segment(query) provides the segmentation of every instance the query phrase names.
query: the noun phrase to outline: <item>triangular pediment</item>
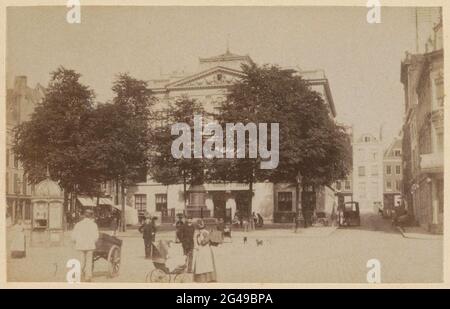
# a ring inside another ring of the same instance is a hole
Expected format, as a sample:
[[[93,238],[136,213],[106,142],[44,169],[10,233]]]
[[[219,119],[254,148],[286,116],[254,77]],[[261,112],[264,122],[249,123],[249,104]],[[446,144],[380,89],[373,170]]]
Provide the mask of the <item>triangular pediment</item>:
[[[179,80],[166,85],[165,88],[169,89],[184,88],[211,87],[224,87],[229,86],[235,83],[241,79],[244,75],[244,72],[220,66],[219,66],[206,70],[190,76],[185,77]]]

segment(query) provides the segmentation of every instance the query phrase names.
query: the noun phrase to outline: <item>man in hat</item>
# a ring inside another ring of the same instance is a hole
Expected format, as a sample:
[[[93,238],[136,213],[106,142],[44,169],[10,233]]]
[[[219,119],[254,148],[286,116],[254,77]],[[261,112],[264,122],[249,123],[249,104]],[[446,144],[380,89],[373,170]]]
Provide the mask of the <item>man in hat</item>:
[[[72,234],[72,239],[75,243],[75,249],[80,252],[82,269],[82,274],[84,277],[84,281],[89,282],[92,280],[93,252],[96,247],[96,242],[99,238],[99,234],[98,227],[94,220],[94,214],[91,209],[87,209],[84,213],[84,218],[75,225]]]
[[[152,221],[152,218],[148,215],[146,215],[144,223],[139,229],[140,233],[141,231],[144,242],[145,252],[145,257],[147,258],[151,258],[152,241],[154,241],[154,225]]]
[[[183,215],[181,214],[177,214],[177,220],[175,223],[175,227],[176,231],[175,236],[175,243],[180,243],[181,241],[182,228],[184,224]]]
[[[183,251],[185,256],[187,256],[188,262],[188,272],[192,272],[193,249],[194,251],[194,239],[195,227],[193,223],[192,217],[188,217],[185,224],[183,224],[180,234],[180,240],[182,245]]]

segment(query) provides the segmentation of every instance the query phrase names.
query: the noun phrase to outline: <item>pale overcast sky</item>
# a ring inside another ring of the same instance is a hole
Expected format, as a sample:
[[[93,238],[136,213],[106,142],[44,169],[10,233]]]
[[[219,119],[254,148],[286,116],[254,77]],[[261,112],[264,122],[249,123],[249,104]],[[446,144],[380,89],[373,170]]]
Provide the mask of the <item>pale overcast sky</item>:
[[[180,7],[85,7],[81,8],[81,24],[67,24],[66,19],[67,7],[8,8],[7,16],[7,84],[10,88],[14,75],[27,75],[30,87],[39,82],[46,87],[50,72],[60,65],[76,70],[83,75],[82,81],[94,89],[100,102],[111,99],[111,84],[116,72],[127,72],[136,77],[147,80],[158,77],[161,69],[165,73],[175,70],[197,71],[198,57],[212,56],[225,52],[228,35],[231,53],[248,54],[258,64],[270,63],[282,66],[298,66],[304,69],[324,69],[329,80],[337,111],[337,121],[354,125],[356,135],[367,131],[378,135],[380,125],[384,122],[384,137],[390,139],[400,131],[403,115],[403,89],[400,80],[400,63],[407,50],[413,52],[415,47],[415,27],[414,10],[410,8],[381,8],[381,24],[369,24],[366,20],[367,8],[335,7],[282,7]]]

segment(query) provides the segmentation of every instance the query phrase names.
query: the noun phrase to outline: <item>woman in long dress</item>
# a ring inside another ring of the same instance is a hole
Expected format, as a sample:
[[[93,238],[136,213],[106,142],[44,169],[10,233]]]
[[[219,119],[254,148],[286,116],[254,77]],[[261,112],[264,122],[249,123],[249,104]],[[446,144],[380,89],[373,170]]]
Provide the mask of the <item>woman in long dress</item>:
[[[196,246],[197,244],[194,266],[194,282],[206,283],[207,282],[217,282],[216,273],[213,251],[210,246],[210,242],[209,233],[205,228],[203,221],[199,221],[198,226],[199,230],[196,236]]]
[[[13,238],[10,249],[11,251],[11,257],[14,258],[24,258],[26,255],[25,230],[21,220],[18,220],[16,224],[12,227],[12,232]]]

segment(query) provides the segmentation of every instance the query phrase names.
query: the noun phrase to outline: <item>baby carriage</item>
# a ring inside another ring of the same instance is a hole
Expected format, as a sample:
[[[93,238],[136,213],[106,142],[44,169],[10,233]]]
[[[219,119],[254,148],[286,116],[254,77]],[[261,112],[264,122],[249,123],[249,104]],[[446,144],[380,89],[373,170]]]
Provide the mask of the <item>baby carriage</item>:
[[[171,268],[166,264],[168,257],[168,248],[170,247],[170,243],[160,241],[159,246],[152,242],[152,262],[155,268],[151,271],[147,273],[146,278],[146,282],[153,283],[168,283],[172,282],[179,283],[190,282],[190,275],[186,273],[187,267],[187,258],[184,259],[184,263]]]

